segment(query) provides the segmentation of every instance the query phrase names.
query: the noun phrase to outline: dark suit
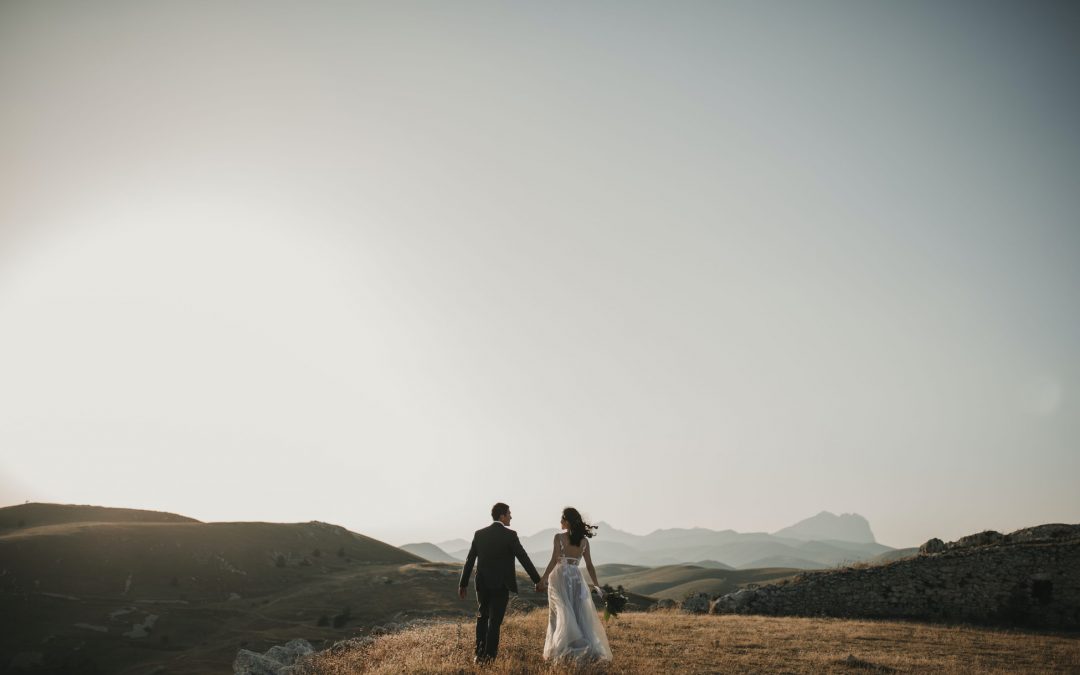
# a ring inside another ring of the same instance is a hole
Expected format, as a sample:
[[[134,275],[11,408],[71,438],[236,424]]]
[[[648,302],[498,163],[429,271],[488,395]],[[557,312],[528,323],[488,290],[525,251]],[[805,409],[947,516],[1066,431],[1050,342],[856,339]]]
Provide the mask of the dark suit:
[[[496,520],[489,527],[476,531],[459,582],[459,588],[467,588],[475,562],[476,566],[476,588],[478,604],[476,636],[476,654],[478,658],[494,658],[497,654],[501,625],[511,591],[518,592],[514,559],[518,559],[533,582],[539,584],[540,576],[520,543],[517,533]]]

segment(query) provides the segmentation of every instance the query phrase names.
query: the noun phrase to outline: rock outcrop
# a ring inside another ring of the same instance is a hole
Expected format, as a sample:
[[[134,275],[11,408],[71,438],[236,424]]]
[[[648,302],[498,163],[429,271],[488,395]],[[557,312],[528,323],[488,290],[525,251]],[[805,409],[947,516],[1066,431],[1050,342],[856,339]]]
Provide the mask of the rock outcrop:
[[[304,639],[293,639],[284,645],[274,646],[262,654],[245,649],[241,649],[237,654],[233,664],[234,675],[288,675],[293,672],[293,665],[302,657],[314,653],[312,645]]]
[[[942,552],[942,551],[946,550],[946,544],[940,539],[936,538],[932,538],[919,547],[919,554],[924,555]]]
[[[780,615],[876,618],[902,618],[1072,628],[1080,627],[1080,525],[1049,524],[1021,530],[1005,535],[988,530],[947,544],[933,538],[921,547],[918,556],[881,565],[803,573],[791,581],[753,589],[742,589],[712,601],[709,612]]]
[[[710,608],[710,599],[707,593],[694,593],[687,596],[681,603],[680,608],[683,612],[690,613],[698,613],[703,614],[708,612]]]

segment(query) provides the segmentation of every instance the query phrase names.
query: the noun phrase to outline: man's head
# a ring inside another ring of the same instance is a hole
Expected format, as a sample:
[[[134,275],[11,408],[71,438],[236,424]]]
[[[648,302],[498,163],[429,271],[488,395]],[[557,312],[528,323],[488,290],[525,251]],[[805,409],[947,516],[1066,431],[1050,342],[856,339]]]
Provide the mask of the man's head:
[[[499,502],[492,507],[491,514],[494,521],[498,521],[507,526],[510,524],[511,518],[510,508],[507,504]]]

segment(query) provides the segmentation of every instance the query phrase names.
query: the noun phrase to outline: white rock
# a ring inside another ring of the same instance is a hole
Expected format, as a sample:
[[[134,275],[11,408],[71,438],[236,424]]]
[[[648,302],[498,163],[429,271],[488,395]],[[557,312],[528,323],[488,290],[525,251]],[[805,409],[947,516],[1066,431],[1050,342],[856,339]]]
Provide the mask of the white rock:
[[[314,651],[310,643],[302,639],[294,639],[284,645],[272,647],[263,654],[243,649],[238,652],[233,664],[234,675],[287,675],[292,672],[292,667],[300,657],[310,654]]]

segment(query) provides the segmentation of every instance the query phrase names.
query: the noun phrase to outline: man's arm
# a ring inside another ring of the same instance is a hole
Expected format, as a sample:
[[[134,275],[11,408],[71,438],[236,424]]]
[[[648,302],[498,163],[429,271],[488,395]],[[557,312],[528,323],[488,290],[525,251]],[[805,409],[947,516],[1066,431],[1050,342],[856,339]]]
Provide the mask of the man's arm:
[[[472,570],[477,556],[477,551],[476,542],[474,537],[463,568],[459,582],[459,595],[463,600],[472,574]]]
[[[520,543],[517,533],[513,532],[512,549],[515,556],[520,562],[534,584],[540,584],[541,578],[526,552]]]

